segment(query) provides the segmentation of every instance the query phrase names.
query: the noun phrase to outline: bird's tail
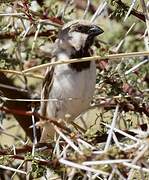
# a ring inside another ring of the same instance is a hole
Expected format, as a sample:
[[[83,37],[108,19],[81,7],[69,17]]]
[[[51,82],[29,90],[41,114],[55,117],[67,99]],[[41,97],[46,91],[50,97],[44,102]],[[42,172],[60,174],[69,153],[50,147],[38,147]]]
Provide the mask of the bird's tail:
[[[45,123],[42,127],[42,132],[40,140],[40,142],[44,143],[42,142],[49,142],[54,139],[55,131],[53,126],[51,122],[45,122]]]

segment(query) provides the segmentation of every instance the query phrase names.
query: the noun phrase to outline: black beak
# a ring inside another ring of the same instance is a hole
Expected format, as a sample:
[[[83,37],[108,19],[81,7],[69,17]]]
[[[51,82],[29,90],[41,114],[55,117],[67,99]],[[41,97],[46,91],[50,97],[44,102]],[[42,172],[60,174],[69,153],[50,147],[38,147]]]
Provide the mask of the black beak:
[[[103,33],[104,31],[99,27],[95,25],[94,25],[89,29],[89,33],[88,31],[89,35],[93,36],[97,36]]]

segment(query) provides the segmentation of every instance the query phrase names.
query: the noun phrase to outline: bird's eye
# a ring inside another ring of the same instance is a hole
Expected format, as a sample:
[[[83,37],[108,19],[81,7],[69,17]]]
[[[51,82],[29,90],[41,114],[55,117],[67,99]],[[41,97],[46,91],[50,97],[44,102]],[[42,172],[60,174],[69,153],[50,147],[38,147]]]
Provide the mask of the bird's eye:
[[[83,33],[88,34],[88,32],[90,28],[91,27],[87,26],[81,25],[83,26],[78,26],[76,27],[76,31],[79,32]]]
[[[80,32],[83,31],[83,27],[81,26],[79,26],[75,29]]]

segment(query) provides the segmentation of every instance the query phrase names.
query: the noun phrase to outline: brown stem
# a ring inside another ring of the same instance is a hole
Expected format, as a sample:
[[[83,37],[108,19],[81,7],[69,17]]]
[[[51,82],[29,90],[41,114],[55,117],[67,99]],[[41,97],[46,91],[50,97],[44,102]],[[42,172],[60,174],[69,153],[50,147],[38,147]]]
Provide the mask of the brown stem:
[[[0,32],[0,39],[15,39],[17,35],[18,36],[23,32],[20,30],[16,31],[18,32],[13,31],[15,32]],[[42,37],[40,36],[45,37],[50,37],[50,35],[52,40],[55,41],[56,37],[57,36],[52,36],[57,33],[53,30],[46,30],[48,31],[39,32],[38,37]],[[35,35],[35,32],[33,31],[29,32],[26,34],[26,37],[30,37]]]
[[[130,14],[131,14],[141,20],[145,22],[145,17],[143,13],[139,11],[138,11],[133,8]],[[129,6],[128,6],[120,0],[115,0],[115,1],[119,6],[125,10],[128,10],[129,8]]]

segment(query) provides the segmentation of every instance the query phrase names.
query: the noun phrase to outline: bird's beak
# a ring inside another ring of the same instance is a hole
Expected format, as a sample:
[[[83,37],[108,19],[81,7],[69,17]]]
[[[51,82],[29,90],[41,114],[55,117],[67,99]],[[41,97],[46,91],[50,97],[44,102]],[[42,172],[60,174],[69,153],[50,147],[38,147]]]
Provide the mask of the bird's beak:
[[[90,28],[89,33],[89,35],[96,36],[97,36],[103,33],[104,31],[99,27],[95,25],[94,25]]]

